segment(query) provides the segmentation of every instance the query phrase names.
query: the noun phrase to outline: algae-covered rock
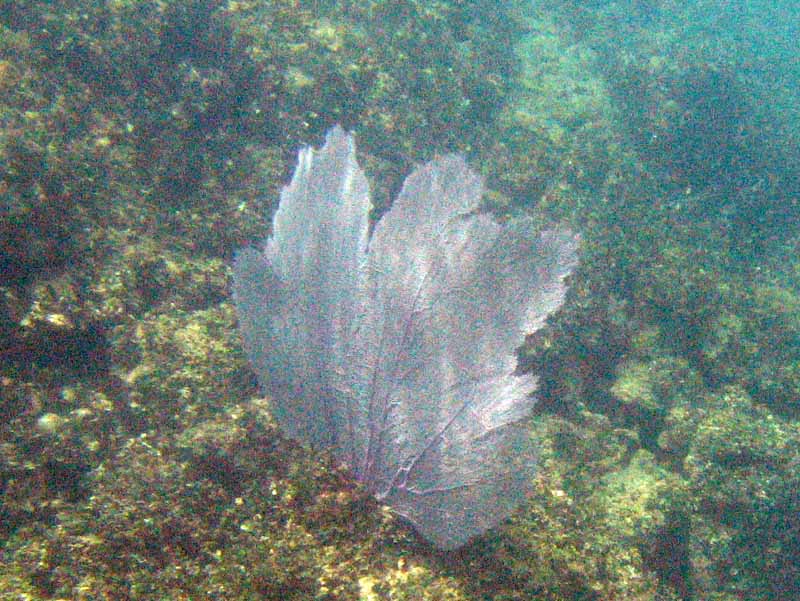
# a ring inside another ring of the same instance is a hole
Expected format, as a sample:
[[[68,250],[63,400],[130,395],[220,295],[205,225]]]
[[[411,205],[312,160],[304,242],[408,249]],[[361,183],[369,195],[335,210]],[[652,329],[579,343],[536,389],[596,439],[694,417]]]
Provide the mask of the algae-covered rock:
[[[621,364],[617,370],[617,378],[609,390],[620,404],[621,418],[640,432],[640,439],[644,447],[655,451],[659,447],[664,448],[659,441],[659,437],[668,425],[668,419],[674,407],[694,402],[704,390],[702,383],[695,371],[691,369],[686,361],[668,357],[662,357],[645,361],[631,359]]]
[[[59,526],[54,531],[34,525],[22,527],[7,543],[9,558],[0,569],[0,594],[7,596],[29,589],[33,598],[86,598],[90,592],[101,598],[189,598],[215,596],[236,599],[352,599],[356,598],[467,599],[458,581],[442,575],[422,558],[404,558],[402,547],[383,544],[395,528],[392,519],[347,480],[345,472],[281,437],[262,402],[231,407],[227,412],[187,430],[178,440],[143,434],[130,441],[90,476],[92,495],[81,507],[62,506],[58,513]],[[402,541],[403,531],[394,533]]]
[[[655,546],[655,533],[664,522],[664,513],[673,501],[665,495],[667,474],[640,455],[625,474],[632,477],[630,483],[618,472],[629,460],[630,433],[615,428],[603,417],[585,412],[575,424],[550,418],[538,424],[536,435],[550,442],[540,458],[542,469],[530,501],[500,534],[490,539],[492,555],[481,560],[473,559],[475,572],[486,589],[496,591],[500,599],[523,599],[535,597],[552,600],[585,597],[641,599],[653,598],[659,588],[654,569],[645,562],[644,547]],[[631,496],[640,502],[628,507]],[[631,495],[624,502],[620,497]]]
[[[800,562],[796,542],[800,532],[800,506],[797,495],[800,458],[800,434],[796,425],[785,422],[751,400],[741,389],[732,388],[717,396],[714,407],[698,425],[696,435],[685,462],[688,480],[697,508],[690,546],[696,586],[700,595],[707,591],[733,592],[746,589],[750,597],[756,599],[784,598],[793,595],[800,585]]]
[[[758,400],[781,414],[793,416],[800,415],[800,333],[800,295],[788,281],[754,286],[727,310],[720,313],[710,326],[703,348],[705,355],[721,379],[741,384]]]
[[[118,329],[119,337],[115,336],[112,345],[120,366],[131,365],[121,376],[128,390],[129,408],[144,424],[172,425],[177,428],[185,427],[199,416],[207,416],[215,413],[225,406],[232,390],[251,390],[252,384],[242,356],[233,351],[237,342],[233,326],[235,318],[231,305],[226,303],[207,309],[190,312],[178,311],[165,311],[152,314],[143,319],[132,329]]]

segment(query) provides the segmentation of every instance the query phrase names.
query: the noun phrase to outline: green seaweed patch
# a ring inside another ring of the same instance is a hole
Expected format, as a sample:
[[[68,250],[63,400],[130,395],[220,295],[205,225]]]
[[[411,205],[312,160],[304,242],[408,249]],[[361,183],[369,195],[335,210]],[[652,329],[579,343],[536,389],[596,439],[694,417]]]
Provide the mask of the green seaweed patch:
[[[620,404],[622,422],[639,431],[641,444],[652,451],[656,451],[660,448],[659,437],[667,426],[667,419],[673,407],[693,400],[705,390],[701,379],[697,373],[690,368],[687,360],[668,357],[661,357],[645,361],[632,358],[617,367],[617,378],[609,390]]]
[[[259,400],[235,406],[187,430],[178,438],[143,434],[131,440],[92,474],[92,494],[85,504],[60,507],[56,529],[34,523],[19,530],[6,544],[6,560],[0,568],[0,594],[11,597],[27,592],[30,598],[114,599],[123,594],[132,599],[170,598],[285,599],[466,599],[457,580],[440,574],[436,563],[422,556],[413,556],[392,540],[392,532],[402,542],[403,531],[388,514],[352,485],[340,468],[331,467],[329,461],[283,438],[270,418],[266,401]]]
[[[731,593],[747,589],[749,598],[764,599],[790,596],[800,587],[800,565],[796,542],[800,532],[800,508],[796,492],[800,483],[797,467],[800,463],[800,435],[797,425],[774,416],[768,409],[754,404],[742,389],[731,387],[718,394],[714,407],[699,424],[685,466],[696,508],[691,545],[692,561],[698,593],[717,591]]]
[[[753,397],[781,414],[797,417],[800,413],[797,400],[800,395],[800,297],[796,290],[778,282],[761,284],[731,295],[729,307],[719,313],[711,325],[703,346],[705,356],[722,381],[736,382],[747,389]]]
[[[147,315],[131,328],[120,328],[112,343],[115,353],[125,352],[129,358],[120,357],[120,364],[128,363],[131,367],[121,375],[128,390],[129,408],[149,428],[173,427],[182,428],[225,408],[237,389],[240,397],[252,390],[253,384],[243,357],[238,350],[239,342],[235,328],[235,314],[231,304],[223,303],[207,309],[189,312],[180,310],[165,311]]]
[[[659,588],[657,574],[645,564],[640,548],[661,522],[665,508],[652,501],[664,487],[665,473],[643,458],[637,460],[640,471],[626,471],[630,455],[630,433],[616,428],[605,417],[584,412],[579,419],[580,425],[551,417],[538,421],[535,430],[537,439],[545,441],[540,458],[540,471],[529,500],[506,526],[485,540],[493,552],[478,549],[475,556],[466,555],[481,589],[494,591],[492,598],[505,600],[534,598],[549,599],[604,598],[653,599]],[[646,495],[634,515],[623,515],[621,495]],[[640,481],[622,484],[622,480],[635,473]],[[621,527],[626,518],[631,518],[625,528]]]

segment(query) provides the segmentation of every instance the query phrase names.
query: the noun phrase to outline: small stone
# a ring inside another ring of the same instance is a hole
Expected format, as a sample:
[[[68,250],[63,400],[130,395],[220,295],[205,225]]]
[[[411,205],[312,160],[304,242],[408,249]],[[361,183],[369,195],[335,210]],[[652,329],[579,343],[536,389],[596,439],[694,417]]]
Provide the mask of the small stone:
[[[39,417],[36,424],[38,429],[43,433],[52,434],[56,432],[61,427],[65,421],[65,419],[54,413],[45,413]]]

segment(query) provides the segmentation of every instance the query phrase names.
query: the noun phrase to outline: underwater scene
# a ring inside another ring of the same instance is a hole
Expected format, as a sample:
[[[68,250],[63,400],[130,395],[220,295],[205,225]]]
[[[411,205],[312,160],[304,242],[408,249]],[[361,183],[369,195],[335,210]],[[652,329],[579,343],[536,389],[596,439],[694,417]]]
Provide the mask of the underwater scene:
[[[0,3],[0,600],[719,601],[800,599],[800,28],[800,5],[791,1],[557,0],[32,0]]]

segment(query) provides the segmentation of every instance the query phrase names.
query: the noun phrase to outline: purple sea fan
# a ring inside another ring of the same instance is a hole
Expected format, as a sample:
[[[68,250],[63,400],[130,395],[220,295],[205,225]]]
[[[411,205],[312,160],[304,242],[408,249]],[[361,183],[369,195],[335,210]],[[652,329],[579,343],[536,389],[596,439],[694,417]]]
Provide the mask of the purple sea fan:
[[[441,549],[457,548],[503,519],[521,502],[534,474],[536,445],[524,423],[534,403],[535,375],[515,373],[517,348],[562,304],[566,290],[564,280],[577,263],[577,236],[567,231],[537,232],[531,220],[517,219],[501,225],[478,211],[484,184],[459,155],[442,156],[412,172],[393,205],[369,234],[370,188],[356,161],[354,137],[335,126],[321,149],[303,148],[291,183],[283,189],[270,236],[262,248],[238,252],[234,267],[234,294],[245,349],[263,386],[272,397],[275,419],[292,438],[331,450],[378,499],[409,520],[421,534]]]

